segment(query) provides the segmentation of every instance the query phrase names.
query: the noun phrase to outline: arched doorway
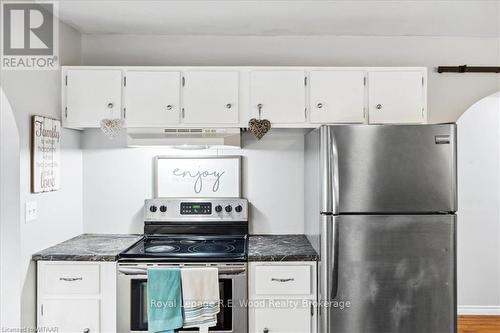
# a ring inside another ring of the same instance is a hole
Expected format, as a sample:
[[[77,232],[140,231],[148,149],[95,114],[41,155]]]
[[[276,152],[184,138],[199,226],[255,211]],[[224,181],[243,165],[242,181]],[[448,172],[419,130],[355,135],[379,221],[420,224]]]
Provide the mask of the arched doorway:
[[[457,121],[458,132],[458,185],[457,240],[457,269],[458,313],[465,315],[500,315],[500,92],[482,99],[471,106]]]
[[[20,153],[19,134],[12,108],[2,89],[0,87],[0,327],[7,328],[20,328],[20,304],[21,286],[20,263]]]

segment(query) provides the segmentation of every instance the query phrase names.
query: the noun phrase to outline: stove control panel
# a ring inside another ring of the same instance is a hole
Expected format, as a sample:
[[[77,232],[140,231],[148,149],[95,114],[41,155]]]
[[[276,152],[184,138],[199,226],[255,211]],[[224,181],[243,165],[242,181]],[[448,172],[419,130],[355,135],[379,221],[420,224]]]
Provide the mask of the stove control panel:
[[[204,199],[200,198],[160,198],[158,199],[149,199],[145,200],[144,213],[145,217],[145,221],[187,221],[191,220],[196,221],[212,221],[216,220],[229,221],[248,221],[248,204],[246,199],[238,198],[208,198]]]
[[[180,205],[180,214],[183,215],[211,215],[212,213],[212,203],[210,202],[181,202]]]

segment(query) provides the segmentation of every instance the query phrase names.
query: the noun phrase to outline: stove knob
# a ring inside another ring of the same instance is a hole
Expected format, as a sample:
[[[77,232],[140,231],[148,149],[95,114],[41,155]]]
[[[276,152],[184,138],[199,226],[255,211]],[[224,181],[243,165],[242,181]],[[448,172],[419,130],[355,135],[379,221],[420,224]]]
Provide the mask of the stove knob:
[[[218,214],[219,213],[222,211],[222,206],[221,205],[217,205],[215,208],[215,210]]]
[[[239,213],[242,212],[242,207],[243,206],[239,205],[235,207],[235,211]]]
[[[167,211],[167,207],[165,205],[161,205],[163,206],[160,206],[160,211],[164,213]]]
[[[153,213],[157,211],[157,207],[153,205],[151,207],[150,205],[149,211]]]
[[[227,205],[225,208],[225,210],[228,214],[229,213],[232,211],[232,206],[231,205]]]

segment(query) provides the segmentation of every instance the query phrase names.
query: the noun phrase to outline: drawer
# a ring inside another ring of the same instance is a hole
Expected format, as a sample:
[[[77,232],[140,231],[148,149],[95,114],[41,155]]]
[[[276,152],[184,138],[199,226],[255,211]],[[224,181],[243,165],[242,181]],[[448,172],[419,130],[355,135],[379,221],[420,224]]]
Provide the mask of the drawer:
[[[311,284],[312,267],[307,265],[278,265],[274,266],[266,265],[255,266],[255,295],[310,295],[312,292],[312,282]]]
[[[39,276],[43,284],[42,290],[43,290],[45,294],[100,294],[100,266],[97,262],[96,264],[45,264],[40,271],[41,276]]]

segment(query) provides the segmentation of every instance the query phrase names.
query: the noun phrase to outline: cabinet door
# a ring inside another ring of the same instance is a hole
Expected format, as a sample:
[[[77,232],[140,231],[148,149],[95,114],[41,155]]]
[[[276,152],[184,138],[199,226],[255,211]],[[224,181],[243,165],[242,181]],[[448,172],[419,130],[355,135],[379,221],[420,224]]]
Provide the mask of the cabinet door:
[[[126,126],[132,127],[153,126],[160,126],[179,123],[180,101],[180,72],[169,72],[139,71],[130,71],[126,73],[124,116]]]
[[[41,319],[38,327],[58,327],[60,332],[84,332],[91,333],[100,332],[100,301],[96,299],[47,299],[41,304],[42,308],[40,311]]]
[[[369,86],[369,123],[421,123],[425,121],[425,109],[423,76],[422,72],[413,71],[415,72],[370,72],[368,84]]]
[[[312,317],[310,307],[302,305],[302,300],[298,299],[293,300],[272,300],[273,306],[266,308],[258,308],[254,310],[254,333],[270,332],[271,333],[308,333],[312,332]],[[296,305],[295,309],[291,308]]]
[[[304,123],[306,119],[305,88],[305,72],[296,70],[294,71],[255,71],[251,73],[251,82],[250,86],[251,102],[251,112],[254,117],[258,117],[259,104],[262,105],[261,110],[261,117],[269,120],[273,123]]]
[[[120,70],[68,70],[66,79],[66,105],[63,111],[63,118],[66,124],[75,127],[99,127],[101,119],[108,118],[121,118],[121,95],[122,75]]]
[[[310,121],[313,123],[363,123],[365,119],[364,117],[365,97],[365,73],[362,71],[311,71],[310,76]]]
[[[185,73],[183,81],[183,109],[182,114],[183,122],[187,124],[233,124],[238,123],[239,119],[238,111],[239,107],[239,73],[236,71],[190,71]]]

